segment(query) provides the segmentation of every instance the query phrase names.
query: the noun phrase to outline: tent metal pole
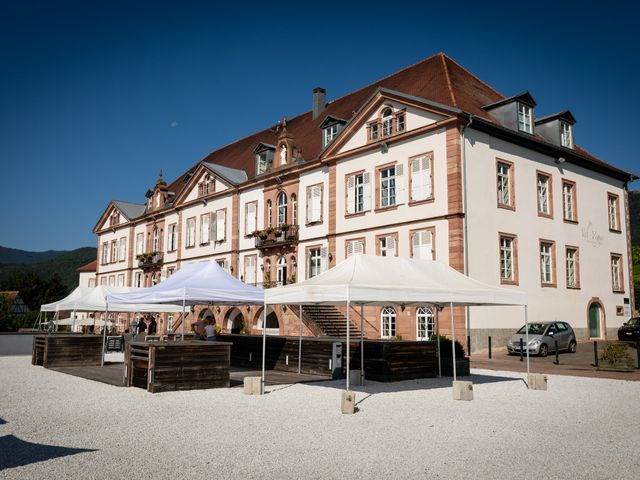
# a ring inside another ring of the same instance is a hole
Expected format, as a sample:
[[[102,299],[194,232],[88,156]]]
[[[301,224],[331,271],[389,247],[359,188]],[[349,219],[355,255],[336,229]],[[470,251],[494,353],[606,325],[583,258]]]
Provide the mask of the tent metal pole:
[[[527,363],[527,387],[529,387],[528,382],[529,382],[530,366],[529,344],[528,321],[528,307],[526,304],[524,307],[525,323],[525,328],[526,330],[525,334],[526,340],[526,344],[525,349],[526,347]]]
[[[349,290],[347,286],[347,306],[346,325],[347,329],[346,336],[346,390],[348,391],[350,388],[350,309]]]
[[[105,355],[106,333],[106,328],[108,316],[108,303],[106,303],[105,310],[105,316],[103,328],[103,337],[102,354],[101,367],[105,366],[104,365]]]
[[[263,332],[262,355],[262,366],[261,389],[261,393],[264,393],[265,389],[265,373],[266,351],[266,325],[267,309],[267,305],[265,302],[263,310],[263,315],[262,328]]]
[[[302,310],[303,308],[301,303],[299,306],[299,342],[298,363],[298,374],[302,373],[301,372],[301,359],[302,337]]]
[[[186,306],[186,290],[187,289],[183,288],[182,316],[181,329],[181,336],[183,337],[180,339],[184,341],[185,335],[185,328],[186,316],[185,312]]]
[[[441,357],[440,339],[439,320],[439,313],[440,309],[438,305],[435,306],[436,324],[437,349],[438,369],[438,376],[440,377],[442,376]]]
[[[74,332],[75,328],[76,313],[76,309],[74,306],[73,314],[72,329],[72,333]]]
[[[361,350],[360,354],[360,386],[364,386],[364,342],[363,319],[364,307],[361,303],[360,310],[360,346]]]
[[[452,343],[452,348],[453,370],[453,381],[455,382],[457,379],[456,365],[455,344],[455,330],[454,321],[453,304],[454,303],[450,302],[450,317],[451,321]]]

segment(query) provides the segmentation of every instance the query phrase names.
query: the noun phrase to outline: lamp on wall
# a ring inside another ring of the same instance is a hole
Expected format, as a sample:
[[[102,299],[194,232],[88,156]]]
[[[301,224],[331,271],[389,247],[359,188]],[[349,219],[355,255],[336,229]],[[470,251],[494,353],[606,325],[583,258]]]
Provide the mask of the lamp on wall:
[[[264,264],[261,264],[260,267],[261,271],[264,271]]]
[[[563,157],[560,157],[555,160],[555,163],[559,165],[565,163],[566,161],[567,160]]]

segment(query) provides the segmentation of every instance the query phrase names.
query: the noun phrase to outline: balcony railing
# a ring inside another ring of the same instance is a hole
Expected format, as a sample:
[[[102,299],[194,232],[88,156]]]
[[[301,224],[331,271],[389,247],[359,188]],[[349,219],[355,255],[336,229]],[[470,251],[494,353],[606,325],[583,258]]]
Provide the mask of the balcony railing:
[[[163,261],[163,252],[152,252],[154,253],[142,254],[138,256],[138,267],[142,269],[148,269],[153,268],[157,266],[162,265]]]
[[[268,248],[285,244],[294,243],[298,241],[298,233],[299,229],[298,225],[291,225],[286,230],[275,227],[273,231],[264,230],[255,236],[255,244],[256,248]]]

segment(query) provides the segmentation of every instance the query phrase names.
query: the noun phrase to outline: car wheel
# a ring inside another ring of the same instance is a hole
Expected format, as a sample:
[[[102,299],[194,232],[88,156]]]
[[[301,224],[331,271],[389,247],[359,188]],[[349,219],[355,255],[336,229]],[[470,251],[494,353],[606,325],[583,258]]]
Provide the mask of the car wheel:
[[[575,341],[573,340],[571,340],[568,347],[568,352],[571,353],[576,353],[577,347],[577,345]]]
[[[542,357],[546,357],[548,354],[548,346],[544,343],[540,345],[539,351],[539,355]]]

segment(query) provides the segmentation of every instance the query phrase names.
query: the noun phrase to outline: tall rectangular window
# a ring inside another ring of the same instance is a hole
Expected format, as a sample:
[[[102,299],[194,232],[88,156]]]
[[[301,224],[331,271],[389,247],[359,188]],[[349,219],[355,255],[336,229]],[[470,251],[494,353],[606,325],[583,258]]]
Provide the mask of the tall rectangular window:
[[[608,194],[608,218],[609,230],[618,232],[621,230],[620,226],[619,203],[619,196],[612,194]]]
[[[516,284],[518,280],[517,277],[517,261],[516,238],[515,236],[506,234],[501,234],[499,238],[500,246],[500,275],[501,283],[506,284]]]
[[[327,146],[328,145],[334,140],[338,133],[338,124],[334,124],[323,129],[323,146]]]
[[[365,253],[365,248],[364,239],[356,239],[352,240],[346,240],[346,258],[348,258],[354,254],[360,254]]]
[[[562,184],[563,202],[563,216],[564,220],[568,221],[573,222],[577,221],[576,202],[576,188],[575,183],[570,181],[564,180]]]
[[[118,261],[118,244],[117,240],[113,240],[111,243],[111,262],[114,263]]]
[[[401,163],[390,167],[383,168],[378,171],[379,177],[379,193],[378,204],[380,208],[388,207],[403,203],[402,194],[401,195],[403,169]]]
[[[411,247],[412,249],[411,254],[412,258],[420,260],[434,260],[433,239],[433,230],[431,229],[422,230],[411,232]]]
[[[321,273],[322,256],[321,255],[321,248],[309,248],[308,255],[308,278],[312,278],[316,276]]]
[[[257,230],[257,202],[248,202],[245,207],[245,235],[249,235],[253,233],[253,232]]]
[[[244,257],[244,279],[245,283],[254,285],[256,283],[257,269],[257,259],[256,255],[248,255]]]
[[[168,240],[169,252],[174,252],[177,248],[177,224],[174,223],[169,226],[168,233]]]
[[[561,122],[561,146],[568,148],[573,148],[573,144],[572,127],[571,125],[565,122]]]
[[[322,221],[322,194],[323,192],[322,185],[316,185],[307,187],[307,224],[316,223]]]
[[[566,247],[566,282],[567,288],[579,288],[579,256],[577,247]]]
[[[420,201],[432,198],[432,155],[424,155],[410,159],[410,201]]]
[[[101,263],[104,265],[108,263],[109,259],[108,242],[103,242],[101,250],[102,255],[101,258]]]
[[[552,215],[552,198],[551,177],[545,173],[538,172],[537,177],[537,206],[539,215],[551,217]]]
[[[260,175],[264,173],[267,169],[269,165],[273,160],[274,156],[274,149],[265,149],[256,154],[256,175]]]
[[[378,256],[397,256],[397,234],[393,235],[386,235],[378,237]]]
[[[347,177],[347,214],[361,213],[371,209],[370,174],[366,172],[355,174]]]
[[[554,270],[554,246],[553,242],[545,241],[540,241],[540,268],[541,282],[543,286],[553,286],[555,273]]]
[[[186,231],[186,248],[190,248],[195,246],[196,240],[196,221],[195,217],[187,218]]]
[[[518,127],[520,131],[531,134],[533,132],[532,127],[532,110],[529,106],[522,103],[518,103]]]
[[[226,238],[226,209],[222,209],[217,211],[215,217],[215,237],[216,241],[223,242]]]
[[[134,286],[138,288],[142,288],[143,286],[143,276],[142,272],[137,272],[135,275],[135,282]]]
[[[614,292],[624,292],[623,281],[622,256],[618,254],[611,254],[611,268],[612,288]]]
[[[514,207],[513,203],[514,203],[512,187],[512,176],[513,168],[512,164],[501,161],[497,162],[497,200],[498,206],[503,207],[512,208]]]
[[[119,260],[120,262],[124,262],[126,258],[126,237],[121,237],[119,241]]]
[[[209,243],[210,239],[211,226],[210,225],[211,213],[201,214],[200,225],[200,244],[205,245]]]
[[[140,254],[144,253],[144,234],[139,232],[136,236],[136,255],[140,255]]]

